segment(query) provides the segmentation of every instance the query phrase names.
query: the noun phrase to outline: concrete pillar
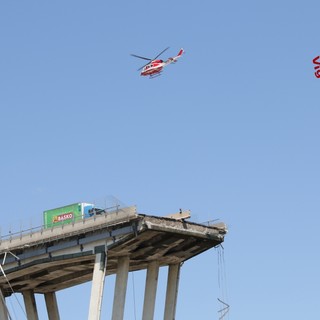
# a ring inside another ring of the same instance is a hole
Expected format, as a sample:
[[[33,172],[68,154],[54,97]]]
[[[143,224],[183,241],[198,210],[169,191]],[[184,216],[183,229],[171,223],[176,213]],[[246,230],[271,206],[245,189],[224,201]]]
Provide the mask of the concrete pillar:
[[[123,320],[125,303],[127,285],[129,266],[129,257],[125,256],[126,257],[121,257],[118,259],[118,263],[116,280],[114,297],[112,317],[112,320]]]
[[[148,265],[146,283],[145,289],[144,304],[142,320],[153,320],[155,307],[156,295],[158,280],[159,268],[159,264],[157,261],[153,261]]]
[[[5,300],[4,296],[1,289],[0,290],[0,320],[8,320],[8,311]]]
[[[47,309],[48,317],[49,320],[60,320],[59,312],[58,307],[56,296],[55,292],[49,292],[44,294],[45,298],[46,305]]]
[[[106,271],[107,257],[105,251],[96,253],[96,255],[93,273],[91,293],[89,312],[88,320],[99,320],[101,315],[101,310],[103,294],[105,275]]]
[[[179,281],[180,269],[180,265],[179,263],[177,264],[169,265],[168,277],[167,286],[166,298],[165,307],[164,320],[174,320],[175,318],[176,307],[178,290]]]
[[[23,296],[26,310],[27,318],[29,320],[39,320],[38,317],[37,309],[36,304],[34,293],[32,290],[26,290],[28,291],[23,291]]]

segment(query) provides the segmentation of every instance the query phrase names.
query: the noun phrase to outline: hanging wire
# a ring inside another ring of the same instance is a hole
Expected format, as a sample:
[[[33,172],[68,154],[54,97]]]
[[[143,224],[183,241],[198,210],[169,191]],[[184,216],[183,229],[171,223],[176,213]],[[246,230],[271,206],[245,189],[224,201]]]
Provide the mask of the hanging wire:
[[[5,252],[4,257],[2,264],[0,262],[0,269],[8,284],[12,293],[19,305],[22,311],[25,316],[26,320],[27,318],[27,317],[26,313],[21,304],[15,293],[7,276],[6,275],[5,270],[4,272],[3,265],[5,264],[6,258],[8,253],[12,255],[12,256],[18,260],[20,259],[14,254],[10,251],[6,251],[8,252]],[[9,314],[9,310],[8,309],[8,314]],[[11,316],[9,315],[10,317],[11,319]]]
[[[6,304],[5,299],[2,293],[3,292],[0,292],[0,296],[2,301],[2,303],[6,310],[6,312],[10,320],[12,320],[12,318],[10,314],[9,310]]]
[[[223,319],[227,314],[229,310],[230,307],[229,304],[225,303],[225,302],[218,298],[218,301],[225,307],[223,307],[217,312],[221,314],[220,315],[219,320]]]
[[[133,293],[133,297],[134,313],[134,319],[136,320],[136,304],[135,293],[135,289],[134,276],[134,272],[131,272],[132,276],[132,281]]]
[[[14,319],[18,319],[18,317],[17,317],[13,303],[11,299],[9,299],[10,304],[12,312],[13,312],[14,318]],[[10,320],[12,319],[10,315]]]
[[[221,244],[217,247],[218,257],[218,282],[220,299],[219,297],[218,300],[220,304],[220,310],[219,308],[218,312],[220,315],[219,320],[225,319],[227,315],[228,319],[229,319],[229,311],[230,307],[228,303],[225,301],[228,301],[227,284],[227,280],[225,263],[224,250],[223,246]]]
[[[6,280],[9,286],[12,293],[21,309],[27,320],[27,316],[26,313],[21,304],[14,291],[8,278],[7,277],[1,264],[0,263],[0,268],[2,273]]]

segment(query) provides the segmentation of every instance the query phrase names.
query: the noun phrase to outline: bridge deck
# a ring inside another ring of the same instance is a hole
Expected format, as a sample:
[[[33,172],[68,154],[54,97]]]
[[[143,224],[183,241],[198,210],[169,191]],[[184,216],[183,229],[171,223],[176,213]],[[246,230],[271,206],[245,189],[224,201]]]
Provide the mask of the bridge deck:
[[[82,221],[48,230],[41,230],[35,233],[1,241],[0,248],[0,260],[6,276],[0,275],[0,285],[6,297],[13,292],[32,290],[36,293],[45,293],[60,290],[92,280],[95,254],[102,251],[107,251],[107,275],[115,273],[118,265],[118,258],[122,256],[128,256],[130,260],[130,271],[145,269],[151,261],[157,260],[161,266],[173,264],[185,261],[223,242],[226,229],[224,224],[207,226],[185,221],[180,221],[168,218],[137,214],[133,207]]]

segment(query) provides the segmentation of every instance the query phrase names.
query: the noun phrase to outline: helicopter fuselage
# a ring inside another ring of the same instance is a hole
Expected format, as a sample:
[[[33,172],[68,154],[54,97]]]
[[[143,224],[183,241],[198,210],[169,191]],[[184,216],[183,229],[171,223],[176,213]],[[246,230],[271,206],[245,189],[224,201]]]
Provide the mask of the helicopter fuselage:
[[[142,76],[151,76],[160,73],[165,65],[167,64],[162,61],[164,60],[155,60],[153,61],[152,61],[143,68],[140,74]]]
[[[130,54],[133,56],[144,60],[148,60],[149,62],[139,69],[139,71],[142,70],[140,74],[142,76],[148,76],[152,78],[153,77],[160,75],[161,72],[164,67],[172,63],[175,63],[181,57],[184,52],[185,51],[181,48],[177,56],[168,58],[166,61],[159,59],[157,59],[162,53],[166,51],[169,47],[167,47],[153,59],[151,59],[133,54]]]

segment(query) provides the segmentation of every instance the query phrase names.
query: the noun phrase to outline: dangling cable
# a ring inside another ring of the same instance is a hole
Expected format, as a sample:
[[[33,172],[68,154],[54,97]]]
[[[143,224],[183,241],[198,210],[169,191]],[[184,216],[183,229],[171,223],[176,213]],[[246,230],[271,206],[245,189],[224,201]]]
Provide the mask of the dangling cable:
[[[224,305],[224,307],[217,312],[221,314],[219,318],[219,320],[223,319],[228,312],[230,307],[229,304],[228,304],[224,302],[220,299],[218,297],[218,301]]]
[[[0,263],[0,268],[2,273],[6,280],[10,288],[12,293],[21,309],[27,320],[27,316],[25,311],[22,306],[13,289],[13,288],[10,283],[9,279],[7,277],[1,264]]]
[[[14,316],[13,319],[18,319],[18,317],[17,317],[13,303],[11,299],[9,299],[10,304],[13,315]]]
[[[4,264],[6,259],[7,253],[9,253],[14,257],[19,260],[19,258],[11,252],[9,251],[5,253],[2,265],[0,262],[0,269],[8,284],[12,293],[21,309],[27,320],[27,316],[25,311],[22,306],[13,289],[9,280],[6,275],[4,270],[3,267]]]
[[[2,293],[3,292],[0,292],[0,296],[2,301],[2,303],[4,306],[6,310],[6,312],[9,318],[9,320],[12,320],[12,318],[10,314],[9,310],[6,304],[5,299]]]
[[[224,249],[222,245],[221,244],[217,247],[218,255],[218,282],[220,294],[220,298],[217,299],[220,303],[220,310],[219,308],[218,312],[220,315],[219,320],[223,319],[228,315],[228,319],[229,317],[228,311],[229,312],[230,305],[226,302],[228,299],[227,290],[226,271],[224,253]]]

